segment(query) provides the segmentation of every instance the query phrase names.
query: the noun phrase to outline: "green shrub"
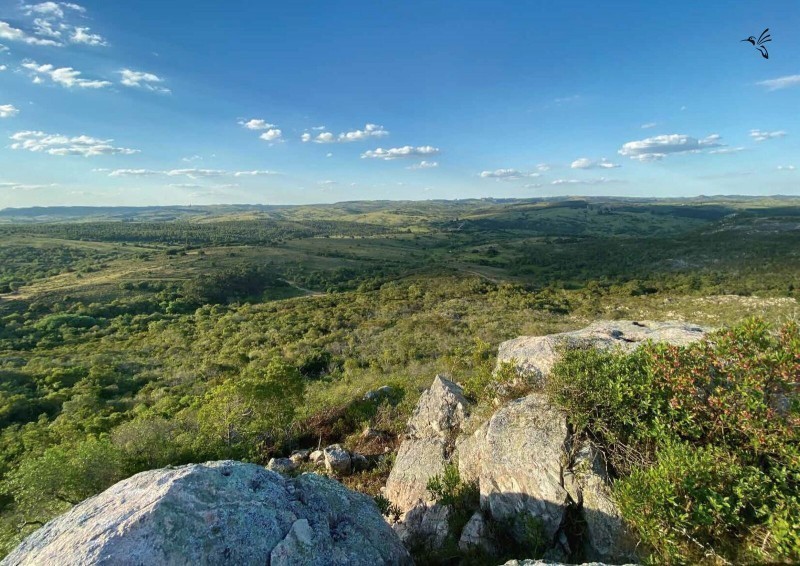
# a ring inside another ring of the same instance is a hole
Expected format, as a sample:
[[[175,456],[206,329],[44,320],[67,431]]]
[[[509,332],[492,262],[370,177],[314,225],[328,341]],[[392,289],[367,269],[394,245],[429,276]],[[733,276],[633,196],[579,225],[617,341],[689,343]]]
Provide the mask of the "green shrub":
[[[440,504],[451,507],[448,519],[451,534],[458,536],[472,515],[479,507],[479,490],[477,482],[462,482],[457,465],[450,463],[445,465],[442,473],[429,478],[426,487],[431,498]]]
[[[568,350],[552,372],[546,389],[553,400],[565,410],[575,430],[603,447],[619,479],[613,488],[624,516],[652,551],[652,560],[658,563],[739,562],[795,562],[800,560],[800,409],[797,378],[800,373],[800,328],[791,322],[775,333],[760,320],[751,320],[729,330],[717,332],[692,345],[681,347],[648,344],[629,354],[591,350]]]

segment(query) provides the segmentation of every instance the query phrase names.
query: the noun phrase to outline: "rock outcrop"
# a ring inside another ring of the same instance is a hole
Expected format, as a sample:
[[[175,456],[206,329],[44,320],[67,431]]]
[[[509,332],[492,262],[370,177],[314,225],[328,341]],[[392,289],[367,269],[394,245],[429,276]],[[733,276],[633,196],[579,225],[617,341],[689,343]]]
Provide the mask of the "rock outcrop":
[[[498,352],[498,364],[513,361],[519,371],[539,380],[545,379],[559,358],[562,348],[593,347],[604,349],[619,348],[624,351],[631,351],[647,341],[663,342],[675,345],[686,345],[702,338],[709,329],[684,322],[622,321],[600,321],[580,330],[543,336],[524,336],[501,343]]]
[[[136,565],[140,564],[319,565],[411,564],[411,558],[369,497],[348,490],[333,480],[312,474],[290,479],[256,465],[230,461],[222,461],[149,471],[138,474],[81,503],[32,534],[2,561],[3,565],[80,564]]]
[[[434,475],[441,474],[455,445],[455,439],[466,416],[468,404],[461,387],[437,375],[429,389],[423,393],[408,423],[406,438],[399,449],[394,466],[388,479],[384,495],[405,513],[419,503],[430,503],[426,487],[429,479]]]
[[[635,541],[611,498],[610,483],[602,453],[587,444],[576,445],[563,412],[549,402],[544,394],[535,392],[505,404],[471,434],[463,433],[470,407],[457,385],[437,375],[430,389],[421,396],[407,430],[384,494],[406,514],[394,527],[403,540],[423,541],[433,548],[452,536],[462,550],[480,548],[488,552],[497,547],[492,532],[517,539],[523,545],[532,525],[538,525],[548,547],[546,556],[559,560],[578,554],[592,560],[614,563],[637,561]],[[521,337],[501,344],[497,363],[514,361],[520,373],[545,381],[564,348],[590,347],[631,351],[649,340],[683,346],[704,337],[708,329],[680,322],[650,322],[616,321],[596,323],[579,331],[536,337]],[[461,481],[478,483],[481,505],[458,534],[435,528],[434,519],[447,515],[447,508],[428,500],[426,487],[429,477],[442,473],[447,463],[457,464]],[[572,532],[570,524],[584,524],[583,532]]]

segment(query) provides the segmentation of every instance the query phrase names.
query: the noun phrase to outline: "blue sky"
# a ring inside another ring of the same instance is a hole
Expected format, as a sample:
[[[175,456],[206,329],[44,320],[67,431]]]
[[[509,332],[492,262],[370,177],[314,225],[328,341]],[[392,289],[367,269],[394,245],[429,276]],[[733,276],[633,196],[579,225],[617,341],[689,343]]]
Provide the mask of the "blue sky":
[[[0,206],[255,203],[280,204],[370,199],[409,199],[578,195],[683,196],[706,194],[800,194],[800,2],[786,1],[561,2],[433,1],[380,2],[342,1],[265,2],[93,1],[32,3],[0,0]],[[741,40],[770,27],[769,60]]]

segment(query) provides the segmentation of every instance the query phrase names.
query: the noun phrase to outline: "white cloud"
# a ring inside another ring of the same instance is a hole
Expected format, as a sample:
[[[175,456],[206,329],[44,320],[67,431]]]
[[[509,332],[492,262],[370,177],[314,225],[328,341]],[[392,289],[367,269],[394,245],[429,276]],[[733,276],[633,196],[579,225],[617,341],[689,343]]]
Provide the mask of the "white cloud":
[[[439,163],[435,161],[427,161],[423,160],[419,163],[408,167],[408,169],[413,170],[425,169],[436,168],[439,166]]]
[[[307,132],[301,135],[301,141],[306,142],[312,142],[321,144],[354,142],[366,140],[370,138],[381,138],[390,134],[383,126],[375,124],[367,123],[363,130],[357,130],[339,133],[338,136],[329,131],[321,131],[315,136]],[[319,131],[325,127],[314,127],[312,130]]]
[[[70,42],[77,44],[83,44],[91,46],[106,46],[107,44],[106,40],[101,35],[90,33],[90,28],[86,27],[75,27],[70,38]]]
[[[311,128],[312,130],[317,131],[322,131],[326,129],[327,128],[323,125],[324,126],[316,126]]]
[[[171,93],[170,89],[160,86],[165,80],[154,74],[145,72],[135,71],[128,69],[124,69],[118,72],[122,76],[120,83],[126,86],[134,88],[142,88],[154,92],[169,94]]]
[[[88,88],[95,89],[104,88],[109,86],[113,83],[101,80],[92,80],[80,78],[81,72],[70,67],[56,68],[50,64],[40,65],[34,61],[27,60],[23,62],[22,67],[32,72],[34,79],[34,83],[39,84],[43,83],[42,76],[48,76],[54,83],[59,84],[67,88]]]
[[[659,160],[669,155],[691,152],[697,152],[711,148],[721,147],[720,137],[717,133],[698,140],[693,137],[681,134],[670,134],[647,138],[643,140],[627,142],[618,151],[619,155],[627,156],[633,159],[645,162]]]
[[[777,169],[781,171],[795,171],[796,169],[796,167],[792,165],[789,165],[785,166],[778,166]]]
[[[654,122],[648,122],[650,123],[645,123],[641,125],[641,128],[644,129],[649,129],[657,126],[658,124]]]
[[[280,174],[274,171],[264,170],[253,170],[251,171],[238,171],[233,173],[235,177],[252,176],[260,176],[275,175]]]
[[[541,172],[545,172],[549,171],[551,168],[550,164],[541,163],[536,166],[537,171]]]
[[[20,42],[32,45],[49,46],[61,46],[59,42],[49,39],[42,39],[29,35],[21,30],[13,27],[5,21],[0,21],[0,39]]]
[[[800,86],[800,74],[796,75],[790,75],[768,80],[761,81],[756,83],[757,85],[766,87],[770,91],[778,90],[795,86]]]
[[[43,152],[51,155],[66,156],[76,155],[86,157],[102,155],[113,155],[117,154],[126,155],[139,153],[139,150],[112,146],[113,139],[103,140],[84,135],[73,137],[66,136],[59,134],[49,134],[39,131],[22,131],[14,134],[9,138],[14,142],[10,148],[17,150],[26,150],[34,152]]]
[[[239,121],[239,124],[248,129],[253,130],[266,130],[276,128],[277,126],[273,124],[268,123],[262,119],[254,119],[256,118],[245,121]]]
[[[62,36],[62,32],[54,28],[55,23],[49,20],[40,18],[36,18],[33,22],[34,31],[36,35],[54,38],[59,40]]]
[[[108,176],[111,177],[128,177],[130,176],[135,177],[152,176],[160,174],[161,172],[152,170],[142,169],[116,169],[118,170],[111,171]]]
[[[740,147],[728,147],[712,150],[707,153],[711,154],[732,154],[740,152],[745,151],[744,147],[738,146]]]
[[[0,118],[8,118],[13,117],[19,114],[19,110],[14,106],[10,104],[0,105]]]
[[[227,171],[222,170],[200,169],[194,168],[189,169],[177,169],[164,172],[167,176],[186,176],[192,179],[206,177],[217,177],[227,175]]]
[[[749,134],[751,138],[758,142],[784,137],[787,135],[785,131],[776,131],[770,132],[757,129],[752,129]]]
[[[606,184],[621,183],[625,181],[614,179],[610,179],[602,177],[594,179],[557,179],[551,182],[551,185],[595,185]]]
[[[430,146],[421,146],[417,147],[409,146],[402,146],[404,147],[386,149],[378,148],[374,150],[369,150],[362,154],[361,158],[392,160],[400,158],[414,158],[440,154],[440,149]]]
[[[27,184],[12,182],[0,182],[0,188],[8,189],[14,191],[31,191],[38,190],[60,186],[56,183],[53,183],[44,185],[40,184]]]
[[[581,98],[581,96],[576,94],[577,95],[566,96],[568,97],[555,98],[553,102],[558,105],[566,103],[578,102]]]
[[[334,154],[330,152],[326,154],[326,158],[332,158]]]
[[[266,131],[259,136],[262,140],[270,142],[279,142],[283,141],[282,136],[282,130],[277,128],[271,128]]]
[[[0,65],[0,72],[5,71],[7,70],[7,66],[5,65]]]
[[[499,169],[492,171],[483,171],[478,175],[482,178],[487,178],[507,180],[515,180],[527,177],[537,177],[541,175],[538,173],[528,173],[520,171],[516,169]]]
[[[79,5],[72,3],[46,1],[38,4],[23,5],[22,8],[26,11],[26,15],[39,14],[49,18],[61,19],[65,17],[64,8],[81,13],[85,13],[86,9]]]
[[[383,126],[374,124],[368,123],[363,130],[357,130],[348,132],[340,133],[338,137],[338,141],[343,142],[350,142],[361,141],[373,137],[381,137],[389,135],[389,132],[385,130]]]
[[[323,180],[325,181],[321,181],[317,184],[324,186],[330,186],[338,184],[336,181],[332,180]]]
[[[605,158],[598,161],[594,161],[587,158],[579,158],[571,163],[571,169],[592,169],[603,168],[607,169],[620,167],[620,165],[610,162]]]

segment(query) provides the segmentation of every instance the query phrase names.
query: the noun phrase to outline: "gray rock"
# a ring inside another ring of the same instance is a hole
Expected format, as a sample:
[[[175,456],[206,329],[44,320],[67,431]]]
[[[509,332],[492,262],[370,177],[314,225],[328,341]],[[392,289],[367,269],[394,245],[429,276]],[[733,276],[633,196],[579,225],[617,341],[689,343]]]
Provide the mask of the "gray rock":
[[[392,396],[394,392],[393,388],[389,386],[383,386],[375,390],[369,391],[364,395],[363,400],[368,401],[378,401]]]
[[[371,467],[369,461],[364,455],[356,453],[351,453],[351,459],[352,467],[353,471],[362,471],[367,470]]]
[[[433,549],[440,548],[445,542],[449,533],[449,526],[448,519],[450,511],[448,507],[437,504],[428,505],[421,503],[415,506],[405,514],[402,521],[394,523],[392,527],[402,542],[407,546],[420,546]]]
[[[710,329],[682,322],[624,321],[600,321],[580,330],[543,336],[524,336],[504,342],[500,345],[498,353],[498,365],[504,362],[514,362],[520,372],[540,381],[546,379],[553,365],[558,361],[562,347],[572,348],[592,346],[602,349],[618,348],[627,352],[634,350],[648,340],[676,345],[685,345],[703,338]]]
[[[352,473],[352,463],[350,455],[347,451],[338,444],[334,444],[325,448],[324,453],[325,465],[328,472],[343,476],[348,475]]]
[[[292,472],[296,469],[296,465],[291,459],[287,458],[273,458],[269,460],[267,465],[267,469],[283,474],[287,474]]]
[[[543,395],[533,394],[527,397],[511,402],[492,417],[485,429],[485,437],[476,439],[480,443],[479,480],[481,507],[495,519],[513,519],[522,513],[540,519],[546,535],[552,539],[561,525],[570,497],[562,485],[562,475],[567,459],[569,435],[565,415],[551,405]]]
[[[361,438],[365,440],[371,440],[386,441],[389,439],[389,435],[387,433],[368,427],[361,433]]]
[[[311,452],[310,450],[305,449],[293,451],[289,458],[296,466],[307,461]]]
[[[466,552],[474,548],[480,548],[486,552],[492,554],[496,551],[493,543],[490,538],[486,521],[482,513],[477,510],[472,516],[463,529],[458,544],[460,550]]]
[[[626,525],[618,508],[613,501],[607,469],[602,453],[589,443],[583,443],[573,461],[571,489],[576,491],[577,498],[573,497],[581,506],[581,512],[586,523],[586,546],[585,553],[587,558],[609,562],[632,561],[637,560],[636,539]]]
[[[222,461],[149,471],[138,474],[81,503],[32,534],[2,561],[3,565],[82,564],[134,565],[147,564],[176,565],[328,565],[411,564],[411,559],[370,498],[350,491],[334,480],[311,474],[289,479],[256,465],[230,461]]]
[[[325,456],[323,450],[314,450],[309,455],[309,462],[316,464],[324,463]]]
[[[423,393],[408,423],[407,437],[400,447],[392,470],[386,484],[386,497],[405,512],[421,502],[430,502],[426,486],[431,476],[441,474],[454,447],[455,439],[468,412],[468,403],[458,385],[437,375],[429,389]]]

